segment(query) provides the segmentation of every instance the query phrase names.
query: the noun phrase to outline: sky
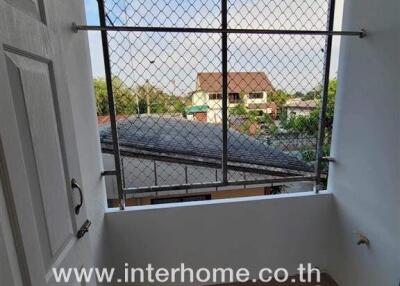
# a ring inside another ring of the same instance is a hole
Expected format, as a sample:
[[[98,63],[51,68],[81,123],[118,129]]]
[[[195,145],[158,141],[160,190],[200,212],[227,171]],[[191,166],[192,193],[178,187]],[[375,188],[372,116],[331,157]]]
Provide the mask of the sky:
[[[124,33],[109,33],[111,62],[113,75],[117,75],[130,86],[148,81],[166,91],[178,95],[184,95],[195,89],[196,72],[211,71],[220,71],[220,35],[136,33]],[[306,92],[317,86],[322,80],[324,36],[286,36],[230,35],[228,39],[229,51],[228,71],[265,71],[275,88],[283,89],[289,92],[301,91]],[[144,0],[140,1],[126,0],[106,0],[106,6],[110,9],[109,16],[115,25],[218,27],[220,23],[219,8],[219,0]],[[229,0],[228,20],[231,28],[302,29],[324,29],[327,0],[289,0],[277,1],[253,0],[247,1]],[[88,32],[93,77],[104,77],[104,68],[100,32]],[[97,0],[85,0],[87,25],[99,25]],[[336,78],[340,44],[340,37],[333,37],[332,56],[330,78]],[[334,30],[340,30],[342,21],[343,0],[336,0]],[[119,5],[111,5],[115,1]]]

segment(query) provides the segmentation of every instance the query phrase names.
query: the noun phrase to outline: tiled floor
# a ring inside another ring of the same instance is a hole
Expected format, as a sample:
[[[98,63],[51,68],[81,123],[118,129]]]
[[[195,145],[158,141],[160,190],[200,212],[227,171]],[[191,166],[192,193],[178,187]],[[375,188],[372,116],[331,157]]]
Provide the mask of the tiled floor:
[[[283,283],[273,282],[266,283],[258,282],[237,283],[225,284],[219,284],[216,286],[265,286],[263,285],[272,286],[307,286],[305,285],[312,286],[338,286],[338,285],[329,275],[325,274],[321,274],[321,282],[317,283],[317,282],[304,283],[298,282],[293,282],[299,280],[298,277],[294,276],[290,278],[288,282]],[[292,278],[296,279],[292,281]]]

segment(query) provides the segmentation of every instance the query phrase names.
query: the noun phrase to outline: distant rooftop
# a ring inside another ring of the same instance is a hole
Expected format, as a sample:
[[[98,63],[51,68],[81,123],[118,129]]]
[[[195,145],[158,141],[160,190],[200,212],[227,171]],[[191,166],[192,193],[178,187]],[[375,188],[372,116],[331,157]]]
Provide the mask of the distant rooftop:
[[[191,114],[199,112],[207,112],[209,107],[206,105],[196,105],[198,106],[193,106],[188,108],[185,110],[187,114]]]
[[[300,98],[295,98],[290,100],[284,105],[287,107],[296,108],[309,109],[313,109],[317,107],[317,101],[315,100],[303,100]]]
[[[174,159],[188,159],[203,162],[220,162],[222,151],[222,125],[209,123],[192,121],[182,118],[165,118],[157,116],[144,116],[136,117],[134,116],[122,121],[117,122],[121,151],[127,155],[125,156],[158,155]],[[232,163],[241,164],[245,164],[263,167],[269,167],[302,172],[312,172],[312,168],[304,162],[294,157],[288,155],[267,145],[263,142],[255,138],[240,133],[231,129],[228,132],[228,161]],[[103,152],[112,152],[112,137],[109,125],[100,126],[100,136]]]
[[[236,93],[245,92],[245,93],[261,91],[271,91],[274,89],[270,81],[267,76],[264,72],[228,72],[228,92],[232,92]],[[197,90],[208,92],[222,92],[222,73],[218,72],[205,72],[203,73],[198,73],[197,78]]]

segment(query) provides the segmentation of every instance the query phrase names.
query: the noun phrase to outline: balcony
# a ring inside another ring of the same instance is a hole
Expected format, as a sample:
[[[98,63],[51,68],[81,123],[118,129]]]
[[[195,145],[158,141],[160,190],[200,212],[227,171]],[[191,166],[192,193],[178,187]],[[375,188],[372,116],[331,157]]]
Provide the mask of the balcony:
[[[127,267],[145,268],[150,264],[157,269],[173,269],[183,264],[195,270],[217,268],[248,269],[250,282],[241,285],[298,285],[298,266],[309,263],[323,275],[319,285],[361,286],[398,285],[400,278],[400,203],[399,180],[400,167],[399,106],[399,1],[356,0],[343,3],[343,25],[335,26],[330,20],[342,20],[341,1],[336,1],[336,16],[332,19],[335,1],[233,1],[207,0],[202,2],[162,1],[86,1],[87,19],[82,1],[0,1],[0,80],[2,88],[0,120],[0,277],[2,285],[56,285],[52,267],[74,267],[78,269],[95,265],[115,269],[114,277],[123,277]],[[297,283],[261,283],[258,274],[265,267],[276,270],[283,268]],[[237,285],[237,276],[233,281],[157,282],[145,281],[144,285]],[[86,285],[125,285],[115,280],[109,283],[91,282]],[[99,15],[100,23],[92,23],[91,11]],[[269,80],[251,82],[260,76]],[[80,285],[75,281],[66,285]]]
[[[150,262],[160,265],[178,265],[182,260],[198,269],[205,265],[233,266],[247,265],[255,272],[263,265],[274,267],[284,266],[296,274],[296,266],[302,261],[311,261],[324,272],[330,274],[339,285],[372,285],[396,283],[399,278],[395,266],[400,261],[388,252],[399,253],[394,239],[398,236],[398,225],[389,231],[389,225],[394,226],[398,212],[394,202],[387,200],[398,196],[395,179],[390,174],[399,169],[397,154],[395,160],[380,160],[381,156],[389,155],[400,142],[389,134],[395,130],[394,122],[395,106],[400,106],[394,96],[387,95],[383,103],[376,94],[383,94],[379,90],[384,86],[389,87],[393,77],[389,75],[388,69],[394,74],[396,67],[384,64],[385,55],[376,52],[392,41],[389,36],[381,34],[378,42],[371,43],[368,39],[342,38],[342,47],[337,77],[338,87],[336,95],[335,116],[332,133],[332,144],[329,156],[335,159],[329,165],[327,190],[316,194],[312,192],[294,192],[268,196],[246,197],[144,206],[126,207],[125,211],[111,210],[106,214],[108,232],[113,234],[107,243],[119,246],[113,250],[114,263],[126,257],[136,265],[145,265]],[[361,2],[346,3],[343,29],[370,28],[379,22],[384,26],[385,20],[373,17],[372,12]],[[318,107],[319,101],[307,104],[288,103],[287,108],[298,106],[302,116]],[[377,55],[377,61],[383,60],[372,73],[364,58],[372,54]],[[366,235],[371,242],[370,246],[363,244],[357,245],[359,238],[358,233]],[[387,219],[389,223],[378,227],[381,221]],[[383,202],[388,203],[388,208],[378,207]],[[382,238],[386,246],[378,246]],[[389,144],[389,149],[377,147]],[[387,113],[388,102],[393,104]],[[377,264],[389,266],[386,270]],[[223,99],[215,98],[214,103]],[[355,82],[363,82],[361,86]]]

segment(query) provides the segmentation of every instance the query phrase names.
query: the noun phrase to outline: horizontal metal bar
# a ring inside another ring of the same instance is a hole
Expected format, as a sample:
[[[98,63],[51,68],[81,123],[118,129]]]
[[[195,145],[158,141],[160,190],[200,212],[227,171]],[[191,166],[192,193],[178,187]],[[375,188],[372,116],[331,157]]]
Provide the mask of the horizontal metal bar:
[[[130,188],[125,188],[124,190],[126,194],[131,194],[146,193],[155,192],[170,191],[181,190],[202,188],[217,187],[231,186],[240,185],[268,184],[285,183],[291,182],[314,181],[316,176],[298,176],[296,177],[272,178],[267,179],[251,180],[244,180],[221,182],[199,183],[194,183],[175,185],[153,186],[148,187]]]
[[[117,174],[116,170],[105,170],[107,171],[103,171],[101,174],[101,176],[108,176],[115,175]]]
[[[335,159],[332,157],[322,157],[321,160],[327,162],[335,162]]]
[[[172,32],[195,33],[220,33],[243,34],[277,34],[300,35],[315,35],[348,36],[357,36],[361,38],[366,36],[366,32],[362,29],[359,31],[338,31],[316,30],[291,30],[257,29],[237,29],[209,28],[201,28],[179,27],[145,27],[123,26],[107,26],[81,25],[77,25],[76,23],[72,23],[72,29],[75,33],[81,30],[88,31],[109,31],[132,32]]]
[[[154,154],[141,152],[138,150],[136,151],[132,149],[127,151],[122,148],[120,149],[121,155],[125,157],[146,159],[149,160],[156,160],[156,161],[172,163],[188,165],[221,169],[222,165],[220,160],[199,160],[174,156],[168,156],[167,154],[159,153]],[[291,169],[286,169],[274,167],[270,166],[274,169],[263,169],[263,168],[247,166],[243,165],[239,165],[240,163],[235,164],[231,161],[232,162],[228,162],[227,168],[232,171],[247,172],[266,175],[277,176],[287,176],[285,177],[304,175],[311,172],[308,172]],[[103,143],[102,146],[102,152],[105,153],[113,154],[112,148]]]

